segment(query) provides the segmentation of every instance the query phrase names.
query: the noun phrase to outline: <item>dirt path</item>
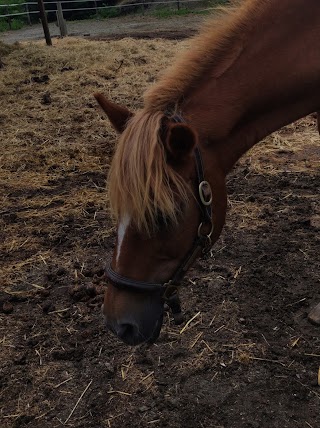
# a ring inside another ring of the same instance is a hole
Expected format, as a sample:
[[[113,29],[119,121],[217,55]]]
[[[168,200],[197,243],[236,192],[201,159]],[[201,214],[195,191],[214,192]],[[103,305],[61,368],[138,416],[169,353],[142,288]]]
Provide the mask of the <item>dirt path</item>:
[[[128,16],[110,19],[98,20],[71,21],[67,23],[68,32],[69,36],[103,38],[117,38],[126,36],[130,37],[149,38],[161,37],[162,38],[174,38],[178,39],[186,37],[195,32],[198,27],[204,19],[204,15],[199,15],[189,14],[191,15],[179,17],[180,16],[164,19],[159,19],[153,16]],[[25,41],[40,40],[44,38],[43,29],[40,23],[30,27],[26,27],[20,30],[12,31],[8,31],[0,34],[0,40],[8,44]],[[59,29],[54,22],[49,24],[50,33],[52,37],[59,37]]]

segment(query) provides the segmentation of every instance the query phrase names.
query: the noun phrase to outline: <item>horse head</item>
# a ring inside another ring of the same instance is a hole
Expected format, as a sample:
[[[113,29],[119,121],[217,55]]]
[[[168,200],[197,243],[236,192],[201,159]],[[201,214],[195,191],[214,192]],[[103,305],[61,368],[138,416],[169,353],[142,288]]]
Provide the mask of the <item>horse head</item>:
[[[201,142],[196,131],[180,115],[155,112],[140,112],[134,115],[127,109],[110,102],[101,94],[97,94],[96,99],[107,115],[114,128],[121,133],[109,176],[109,191],[111,206],[117,221],[117,242],[110,266],[107,269],[108,285],[104,300],[103,311],[107,328],[128,344],[134,345],[144,342],[152,342],[156,340],[161,330],[165,303],[172,308],[177,322],[179,322],[179,304],[177,295],[178,287],[184,275],[195,259],[211,247],[218,237],[224,224],[226,207],[225,178],[214,161],[214,153],[207,148],[205,142]]]

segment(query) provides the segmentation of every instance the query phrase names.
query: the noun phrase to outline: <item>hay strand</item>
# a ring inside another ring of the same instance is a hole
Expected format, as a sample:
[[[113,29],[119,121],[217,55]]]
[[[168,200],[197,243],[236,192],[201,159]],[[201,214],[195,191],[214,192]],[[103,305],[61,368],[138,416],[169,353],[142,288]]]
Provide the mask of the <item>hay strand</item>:
[[[73,414],[83,397],[91,385],[93,381],[92,379],[87,385],[84,390],[81,394],[72,410],[71,411],[67,418],[64,422],[65,425],[69,420]]]

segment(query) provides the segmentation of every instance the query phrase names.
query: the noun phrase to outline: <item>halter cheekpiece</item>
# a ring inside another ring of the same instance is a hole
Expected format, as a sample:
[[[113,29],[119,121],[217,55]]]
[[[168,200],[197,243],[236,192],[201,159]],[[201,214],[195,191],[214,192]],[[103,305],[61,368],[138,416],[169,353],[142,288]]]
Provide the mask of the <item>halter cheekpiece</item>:
[[[178,293],[178,288],[184,276],[199,255],[208,252],[212,245],[211,237],[214,227],[212,220],[212,192],[210,184],[205,180],[203,164],[201,153],[197,146],[194,151],[198,185],[197,201],[198,200],[201,216],[197,234],[192,247],[188,252],[170,279],[164,283],[155,283],[136,280],[120,275],[112,269],[111,264],[106,268],[106,274],[112,285],[117,288],[135,292],[152,293],[159,293],[160,297],[165,301],[170,308],[177,324],[183,321]],[[177,123],[183,123],[185,122],[180,115],[174,115],[169,119]],[[209,234],[204,232],[205,229],[209,230]]]

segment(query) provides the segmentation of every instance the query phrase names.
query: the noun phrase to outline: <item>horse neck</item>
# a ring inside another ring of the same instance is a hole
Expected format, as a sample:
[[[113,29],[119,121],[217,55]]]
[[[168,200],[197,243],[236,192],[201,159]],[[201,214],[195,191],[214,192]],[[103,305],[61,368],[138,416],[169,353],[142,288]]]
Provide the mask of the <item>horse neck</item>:
[[[274,131],[320,108],[320,0],[311,0],[306,4],[305,0],[270,0],[263,11],[246,31],[239,33],[239,37],[233,37],[233,41],[217,64],[185,99],[182,108],[184,114],[199,133],[201,141],[208,141],[220,159],[222,169],[226,174],[240,157],[255,144]]]

